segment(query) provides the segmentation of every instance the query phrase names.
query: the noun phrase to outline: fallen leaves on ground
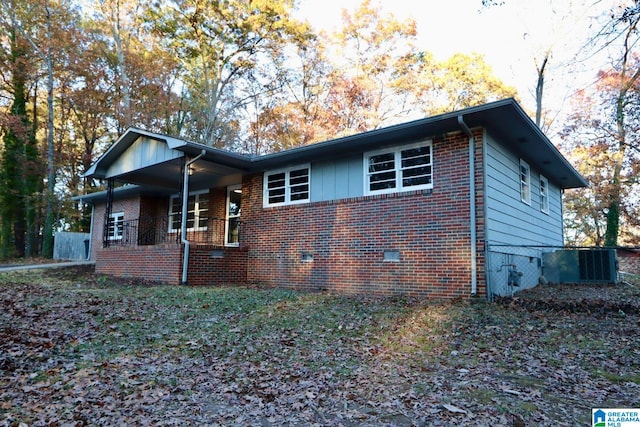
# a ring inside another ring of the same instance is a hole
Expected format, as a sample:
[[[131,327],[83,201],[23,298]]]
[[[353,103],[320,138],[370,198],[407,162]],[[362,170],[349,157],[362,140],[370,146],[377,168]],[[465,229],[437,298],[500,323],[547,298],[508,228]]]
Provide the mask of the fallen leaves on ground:
[[[588,425],[592,407],[640,407],[640,347],[637,285],[541,288],[493,303],[478,301],[420,301],[399,297],[375,298],[236,287],[173,287],[92,275],[89,267],[7,273],[0,275],[0,426],[154,425],[361,426]]]

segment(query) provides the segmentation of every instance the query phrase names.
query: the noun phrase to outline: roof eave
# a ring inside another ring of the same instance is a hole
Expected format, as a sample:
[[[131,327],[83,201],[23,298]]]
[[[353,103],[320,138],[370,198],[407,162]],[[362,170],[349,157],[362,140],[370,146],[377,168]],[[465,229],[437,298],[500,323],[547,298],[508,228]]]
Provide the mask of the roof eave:
[[[205,150],[204,160],[230,167],[242,172],[258,172],[306,162],[326,160],[365,151],[391,143],[396,144],[424,138],[437,136],[454,131],[462,131],[457,117],[462,117],[471,128],[478,127],[493,128],[498,134],[505,125],[500,118],[514,121],[504,135],[513,136],[521,131],[533,139],[536,145],[540,143],[553,159],[556,167],[562,167],[562,179],[558,178],[556,184],[563,188],[572,188],[589,186],[586,180],[579,174],[512,97],[490,103],[357,134],[261,156],[253,156],[231,152],[184,140],[135,128],[129,128],[88,170],[83,176],[104,179],[108,165],[139,137],[144,136],[165,141],[169,148],[181,151],[186,155],[196,155]],[[536,148],[521,146],[512,141],[513,146],[524,154],[533,152]]]
[[[512,97],[490,103],[383,128],[292,149],[276,153],[268,154],[255,159],[253,163],[253,171],[263,171],[274,168],[295,164],[334,158],[338,155],[345,155],[365,151],[384,142],[400,143],[406,140],[437,136],[449,132],[462,130],[458,121],[459,115],[469,122],[470,127],[496,128],[505,124],[491,122],[496,121],[500,114],[506,114],[518,121],[534,139],[541,142],[550,155],[558,161],[563,170],[565,179],[557,179],[555,184],[563,188],[573,188],[589,186],[587,182],[573,167]]]

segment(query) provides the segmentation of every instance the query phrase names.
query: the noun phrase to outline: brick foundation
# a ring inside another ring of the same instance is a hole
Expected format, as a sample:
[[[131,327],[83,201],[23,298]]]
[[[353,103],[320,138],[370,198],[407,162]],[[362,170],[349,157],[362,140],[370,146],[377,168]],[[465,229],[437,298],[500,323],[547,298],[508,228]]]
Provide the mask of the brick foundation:
[[[182,245],[174,244],[146,246],[116,246],[97,249],[95,272],[99,274],[106,274],[121,277],[135,277],[170,284],[180,284],[181,280],[182,252]]]
[[[244,247],[202,246],[190,247],[190,252],[188,268],[188,285],[207,285],[218,284],[230,285],[245,284],[247,281],[247,257],[248,249]]]

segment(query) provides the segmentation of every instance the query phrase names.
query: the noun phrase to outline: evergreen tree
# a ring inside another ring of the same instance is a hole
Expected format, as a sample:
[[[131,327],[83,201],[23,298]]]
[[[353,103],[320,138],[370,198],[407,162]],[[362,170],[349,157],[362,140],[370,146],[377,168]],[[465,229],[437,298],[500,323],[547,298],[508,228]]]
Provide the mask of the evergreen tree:
[[[25,181],[29,170],[25,167],[28,163],[28,158],[34,158],[34,149],[37,157],[37,151],[26,107],[27,102],[26,83],[27,79],[25,63],[27,52],[25,46],[17,39],[15,27],[9,28],[11,76],[11,86],[13,99],[9,114],[4,127],[4,150],[0,167],[0,256],[5,258],[9,256],[25,256],[26,236],[28,219],[33,220],[34,216],[26,215],[25,194],[26,188]]]

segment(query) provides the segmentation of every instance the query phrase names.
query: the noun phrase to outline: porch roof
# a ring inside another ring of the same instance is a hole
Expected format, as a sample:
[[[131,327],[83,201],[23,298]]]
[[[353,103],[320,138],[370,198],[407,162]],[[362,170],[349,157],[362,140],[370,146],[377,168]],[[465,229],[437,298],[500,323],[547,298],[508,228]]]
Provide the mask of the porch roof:
[[[113,178],[118,181],[145,186],[175,190],[180,189],[182,157],[194,157],[202,153],[201,160],[191,166],[190,188],[194,190],[208,188],[218,180],[224,180],[236,175],[238,182],[242,173],[250,171],[251,157],[239,153],[235,153],[132,127],[127,130],[89,169],[83,176],[101,179]],[[160,146],[151,142],[160,142]],[[147,141],[146,144],[139,141]]]
[[[177,190],[180,182],[182,157],[192,157],[204,153],[194,165],[194,172],[190,179],[190,188],[194,190],[208,188],[214,185],[228,185],[240,182],[242,174],[258,172],[309,162],[334,159],[382,147],[461,131],[460,117],[469,128],[482,127],[509,147],[515,153],[537,169],[551,181],[562,189],[588,186],[587,182],[571,165],[547,137],[529,117],[513,98],[482,105],[336,139],[260,156],[252,156],[214,148],[208,146],[134,128],[128,129],[91,167],[83,176],[102,179],[111,178],[134,184],[150,185]],[[135,149],[134,145],[141,137],[166,143],[165,157],[161,159],[146,157],[136,165],[132,159],[126,166],[114,167],[124,157],[137,158],[132,154],[141,152],[143,156],[151,150]]]

